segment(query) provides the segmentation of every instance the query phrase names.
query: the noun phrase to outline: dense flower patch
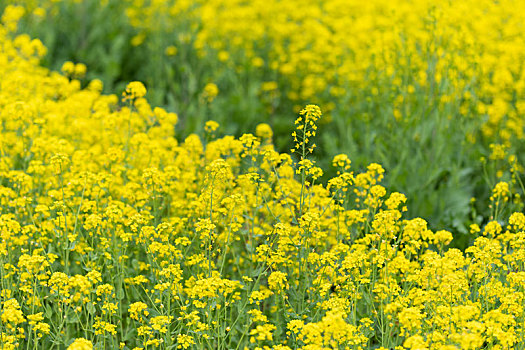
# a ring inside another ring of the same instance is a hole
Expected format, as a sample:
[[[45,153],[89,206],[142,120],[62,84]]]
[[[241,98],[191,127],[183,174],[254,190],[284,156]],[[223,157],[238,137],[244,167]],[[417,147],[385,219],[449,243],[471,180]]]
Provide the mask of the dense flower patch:
[[[42,63],[59,71],[65,61],[83,62],[89,68],[82,84],[94,79],[103,80],[105,93],[121,92],[129,81],[141,81],[147,86],[149,104],[177,112],[180,119],[177,135],[182,139],[192,132],[202,133],[205,121],[212,119],[220,123],[222,133],[239,136],[254,129],[263,120],[273,127],[275,148],[281,152],[289,147],[289,124],[304,105],[312,103],[322,106],[324,117],[320,122],[325,131],[317,141],[319,161],[328,177],[334,176],[328,161],[338,153],[350,154],[356,169],[363,169],[370,162],[380,163],[388,174],[383,183],[392,190],[406,194],[409,215],[425,217],[434,229],[445,226],[466,236],[476,214],[489,215],[483,203],[490,195],[490,190],[498,181],[509,181],[508,156],[515,157],[521,164],[525,163],[523,141],[525,104],[524,35],[524,1],[510,0],[452,1],[424,0],[398,1],[376,0],[372,1],[310,0],[304,1],[172,0],[4,0],[0,4],[0,12],[10,3],[23,7],[17,33],[27,33],[42,40],[49,50]],[[480,204],[471,205],[471,197],[479,198]],[[72,76],[79,79],[83,73],[81,68]],[[480,156],[494,164],[480,163]],[[69,63],[64,71],[71,73]]]
[[[37,65],[45,49],[40,40],[12,34],[18,18],[17,7],[5,11],[0,28],[0,202],[3,208],[0,217],[0,341],[4,349],[29,348],[56,349],[306,349],[432,349],[523,348],[525,325],[525,214],[518,212],[504,218],[504,208],[512,198],[508,183],[501,182],[493,189],[490,205],[491,216],[482,227],[473,224],[474,243],[464,251],[447,248],[454,234],[445,230],[431,231],[424,219],[404,217],[406,195],[388,191],[380,184],[384,171],[379,164],[370,164],[364,172],[352,171],[350,159],[344,153],[332,159],[338,174],[323,184],[318,181],[324,172],[312,159],[322,111],[317,105],[304,106],[291,128],[292,148],[289,153],[277,153],[272,143],[273,129],[261,123],[253,133],[235,137],[218,135],[219,123],[206,122],[204,137],[193,134],[183,139],[174,138],[178,115],[148,105],[146,88],[139,82],[130,82],[121,96],[101,94],[102,82],[93,80],[83,89],[78,78],[86,73],[85,65],[65,64],[62,75]]]
[[[195,36],[194,46],[204,55],[212,53],[227,64],[240,50],[244,59],[257,67],[266,67],[278,72],[292,86],[289,97],[294,101],[323,100],[329,110],[340,107],[336,103],[342,96],[359,95],[359,91],[372,89],[370,97],[382,100],[387,95],[391,103],[393,118],[406,123],[413,113],[414,102],[424,90],[428,103],[445,110],[458,108],[459,112],[454,118],[462,118],[474,113],[483,118],[482,134],[501,142],[508,142],[514,137],[523,138],[523,115],[525,106],[522,98],[525,86],[525,72],[519,62],[525,58],[523,22],[525,21],[523,3],[512,0],[498,1],[396,1],[378,0],[369,2],[332,0],[284,1],[275,0],[245,1],[241,0],[183,1],[139,1],[129,1],[127,14],[134,26],[140,30],[135,42],[138,46],[154,32],[174,30],[179,18],[194,18],[200,29],[188,28],[187,37]],[[269,91],[276,90],[276,82],[271,82],[262,89]],[[477,136],[476,130],[469,130],[469,137],[474,143]]]

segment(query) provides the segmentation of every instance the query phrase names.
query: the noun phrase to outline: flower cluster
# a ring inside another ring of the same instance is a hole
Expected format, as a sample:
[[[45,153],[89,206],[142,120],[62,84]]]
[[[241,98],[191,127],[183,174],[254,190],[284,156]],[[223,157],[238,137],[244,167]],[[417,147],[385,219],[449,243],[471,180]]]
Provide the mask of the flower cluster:
[[[0,26],[0,192],[0,341],[3,348],[120,349],[330,349],[436,349],[519,348],[525,333],[525,217],[522,212],[508,213],[512,187],[506,182],[497,183],[489,200],[494,216],[471,223],[472,241],[464,252],[449,245],[461,232],[431,229],[423,218],[406,218],[406,196],[381,186],[385,171],[378,163],[350,173],[350,158],[338,154],[331,162],[339,173],[325,184],[319,181],[324,171],[306,156],[312,152],[321,112],[318,106],[307,105],[297,117],[294,141],[300,160],[273,147],[271,126],[262,124],[251,134],[218,137],[218,124],[209,121],[205,138],[195,134],[177,139],[174,128],[177,115],[149,105],[143,83],[131,82],[120,100],[118,95],[102,95],[99,81],[82,85],[69,63],[64,69],[66,76],[37,65],[43,50],[40,42],[13,34],[20,11],[8,6]],[[207,98],[219,90],[209,89]]]

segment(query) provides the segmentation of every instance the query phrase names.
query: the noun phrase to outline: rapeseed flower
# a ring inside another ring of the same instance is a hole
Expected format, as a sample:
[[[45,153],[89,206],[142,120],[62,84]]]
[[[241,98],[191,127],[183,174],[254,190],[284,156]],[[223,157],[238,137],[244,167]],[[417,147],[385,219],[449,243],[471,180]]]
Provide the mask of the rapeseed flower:
[[[0,202],[4,211],[0,217],[0,319],[0,340],[6,349],[35,345],[45,348],[56,346],[69,349],[170,347],[183,349],[249,347],[265,349],[370,348],[513,348],[518,346],[524,332],[525,215],[509,210],[519,178],[500,180],[489,199],[494,216],[465,222],[473,243],[464,251],[448,247],[461,232],[432,229],[424,218],[408,218],[405,206],[409,198],[380,184],[387,171],[378,164],[371,164],[362,171],[352,169],[350,157],[340,154],[332,159],[339,174],[323,183],[324,170],[314,162],[315,138],[322,125],[321,108],[312,104],[300,109],[291,135],[295,154],[281,153],[272,144],[273,131],[267,123],[260,124],[252,135],[209,137],[219,126],[211,121],[204,125],[206,138],[193,133],[182,140],[176,137],[177,114],[148,105],[145,86],[138,82],[129,83],[120,102],[117,95],[103,95],[100,81],[83,84],[78,80],[86,71],[82,65],[66,62],[63,75],[38,66],[43,49],[26,36],[15,39],[13,31],[24,10],[8,6],[0,30],[0,127]],[[314,75],[301,80],[302,96],[312,96],[329,82]],[[489,124],[501,121],[508,101],[485,101]],[[298,62],[268,57],[260,65],[279,63],[276,68],[289,75]],[[506,89],[511,87],[507,72],[495,72]],[[218,88],[209,87],[204,98],[207,103],[217,96]],[[420,72],[413,76],[427,84],[430,77]],[[341,11],[333,2],[327,3],[326,12]],[[501,148],[495,146],[493,160],[502,160]],[[435,81],[444,79],[442,67],[437,69]],[[347,70],[345,76],[352,77],[360,71]],[[276,84],[265,84],[266,91],[273,91]],[[404,6],[400,11],[413,19]],[[318,29],[321,23],[307,21]],[[399,110],[400,121],[407,116]]]

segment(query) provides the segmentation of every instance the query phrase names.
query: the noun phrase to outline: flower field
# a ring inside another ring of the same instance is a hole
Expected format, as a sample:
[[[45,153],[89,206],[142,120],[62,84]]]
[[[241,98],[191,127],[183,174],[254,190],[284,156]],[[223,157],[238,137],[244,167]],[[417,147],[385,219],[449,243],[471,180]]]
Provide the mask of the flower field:
[[[525,349],[525,236],[523,146],[525,122],[525,10],[519,1],[371,1],[367,6],[355,1],[299,1],[37,0],[8,0],[0,5],[0,349],[251,349],[255,350],[388,349]]]

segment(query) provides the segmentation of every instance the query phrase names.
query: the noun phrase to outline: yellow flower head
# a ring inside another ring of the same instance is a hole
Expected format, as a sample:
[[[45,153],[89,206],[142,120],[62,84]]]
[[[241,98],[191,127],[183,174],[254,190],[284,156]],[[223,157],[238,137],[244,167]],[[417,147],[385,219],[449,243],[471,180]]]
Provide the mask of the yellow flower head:
[[[91,350],[93,349],[93,345],[91,341],[87,340],[84,338],[76,338],[67,349],[68,350]]]
[[[273,132],[271,126],[266,123],[261,123],[256,126],[256,133],[255,131],[256,136],[257,136],[263,139],[271,139],[273,136]]]
[[[216,84],[212,83],[208,83],[204,88],[202,95],[208,103],[210,103],[215,99],[219,92],[218,86]]]
[[[128,84],[124,92],[123,93],[123,100],[124,102],[130,100],[132,101],[143,97],[146,95],[147,91],[143,83],[138,81],[134,81],[129,83]]]
[[[205,123],[204,130],[208,133],[210,134],[216,131],[219,127],[219,123],[215,122],[217,121],[210,120]]]
[[[268,281],[269,289],[275,292],[279,292],[283,290],[288,289],[287,277],[285,273],[279,271],[275,271],[270,274]]]

